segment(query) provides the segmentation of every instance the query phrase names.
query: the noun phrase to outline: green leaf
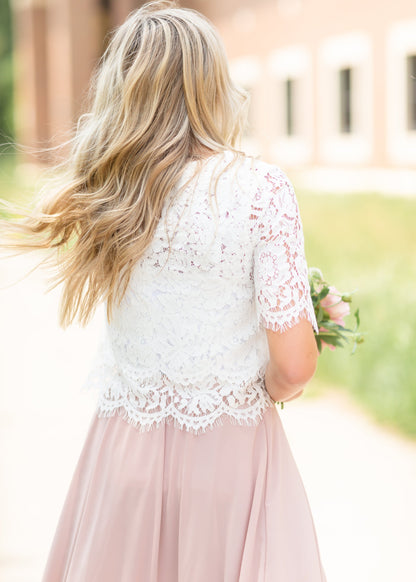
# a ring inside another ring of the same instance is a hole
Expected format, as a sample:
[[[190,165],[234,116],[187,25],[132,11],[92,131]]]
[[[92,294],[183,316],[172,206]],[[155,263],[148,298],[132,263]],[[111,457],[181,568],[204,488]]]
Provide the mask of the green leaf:
[[[357,309],[354,313],[354,314],[356,321],[356,328],[357,330],[360,324],[360,321],[359,310],[357,307]]]
[[[345,330],[345,328],[341,325],[340,325],[335,322],[331,320],[326,320],[324,324],[325,328],[326,328],[329,330]]]
[[[337,336],[326,334],[320,334],[319,338],[324,342],[327,344],[335,346],[340,346],[340,347],[344,345],[341,339]]]
[[[318,300],[320,301],[326,297],[329,293],[329,287],[325,287],[319,292],[318,296]]]

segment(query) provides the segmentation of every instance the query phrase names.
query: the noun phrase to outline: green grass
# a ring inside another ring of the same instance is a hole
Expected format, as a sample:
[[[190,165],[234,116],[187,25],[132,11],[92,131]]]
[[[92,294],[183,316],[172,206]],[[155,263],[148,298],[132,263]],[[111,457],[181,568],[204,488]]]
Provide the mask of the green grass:
[[[39,168],[29,164],[18,164],[15,153],[5,151],[0,153],[0,198],[18,205],[27,206],[32,201],[34,193],[39,185]],[[7,217],[7,213],[0,208],[0,218]]]
[[[352,310],[360,308],[361,330],[366,332],[365,341],[352,356],[349,347],[331,352],[326,347],[320,357],[315,384],[345,387],[380,422],[391,426],[416,439],[416,239],[415,232],[416,200],[384,197],[376,195],[326,195],[298,194],[304,228],[306,252],[309,266],[318,266],[323,272],[325,279],[342,291],[358,289],[353,297]]]

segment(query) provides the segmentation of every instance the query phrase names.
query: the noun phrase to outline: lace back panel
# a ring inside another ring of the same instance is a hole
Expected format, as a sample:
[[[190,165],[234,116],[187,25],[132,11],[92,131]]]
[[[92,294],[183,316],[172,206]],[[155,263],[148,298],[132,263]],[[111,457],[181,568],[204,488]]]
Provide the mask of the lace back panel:
[[[309,288],[302,227],[293,186],[280,168],[251,158],[232,164],[232,151],[210,158],[192,179],[195,163],[189,164],[181,181],[186,187],[173,193],[163,212],[152,243],[136,266],[127,292],[106,331],[90,373],[85,382],[85,388],[98,390],[98,414],[104,417],[117,412],[140,430],[150,430],[164,421],[198,434],[221,423],[225,417],[238,424],[258,424],[266,408],[275,405],[264,386],[264,374],[269,355],[265,328],[283,332],[304,317],[317,329]],[[213,185],[218,177],[215,197]]]

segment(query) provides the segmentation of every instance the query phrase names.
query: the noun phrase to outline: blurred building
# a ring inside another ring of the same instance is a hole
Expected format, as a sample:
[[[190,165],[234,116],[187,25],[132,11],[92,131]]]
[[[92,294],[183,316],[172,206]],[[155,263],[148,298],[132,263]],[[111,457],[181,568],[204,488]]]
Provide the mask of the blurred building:
[[[181,4],[202,11],[217,25],[224,40],[235,80],[249,90],[252,96],[249,128],[244,140],[244,149],[262,156],[287,170],[299,186],[315,190],[375,191],[416,194],[416,0],[268,0],[195,0]],[[106,33],[142,2],[132,0],[15,0],[18,103],[17,123],[20,141],[31,145],[60,143],[65,138],[79,112],[91,72],[105,45]]]

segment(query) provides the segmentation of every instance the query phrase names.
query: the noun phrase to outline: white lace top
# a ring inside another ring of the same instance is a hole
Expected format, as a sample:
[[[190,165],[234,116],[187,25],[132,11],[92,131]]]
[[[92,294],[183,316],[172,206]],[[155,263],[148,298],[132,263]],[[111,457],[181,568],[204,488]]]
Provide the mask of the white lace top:
[[[248,157],[232,164],[234,153],[227,152],[207,159],[199,169],[198,162],[189,162],[179,183],[184,188],[171,193],[153,239],[144,256],[137,264],[122,304],[115,311],[85,384],[86,389],[98,389],[98,416],[109,416],[117,412],[141,430],[150,430],[165,421],[197,434],[224,421],[225,414],[234,423],[257,424],[266,408],[275,404],[265,389],[264,376],[269,354],[265,328],[283,332],[304,317],[317,327],[309,290],[302,226],[294,190],[285,173],[279,167]],[[217,176],[216,205],[214,194]]]

